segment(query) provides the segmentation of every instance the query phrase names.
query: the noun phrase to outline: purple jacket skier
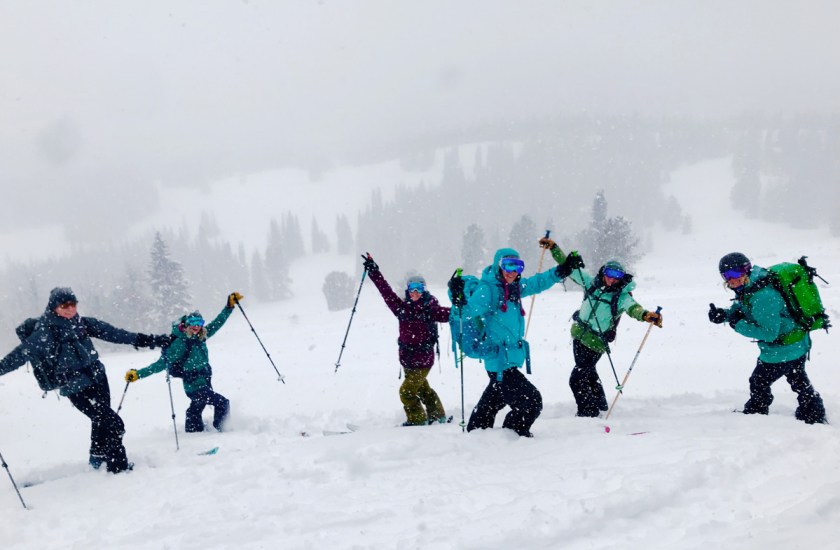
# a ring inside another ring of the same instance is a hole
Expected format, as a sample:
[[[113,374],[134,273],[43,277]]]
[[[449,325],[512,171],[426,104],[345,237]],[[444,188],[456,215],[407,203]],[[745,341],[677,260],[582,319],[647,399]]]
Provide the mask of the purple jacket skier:
[[[427,291],[424,278],[418,276],[410,277],[406,282],[405,299],[399,298],[385,279],[371,255],[367,254],[364,258],[364,267],[382,296],[386,304],[399,321],[399,333],[398,342],[400,363],[404,369],[405,379],[400,388],[400,397],[406,413],[407,419],[404,426],[424,425],[436,422],[446,422],[447,417],[439,397],[429,384],[427,378],[435,359],[435,348],[438,338],[437,323],[445,323],[449,321],[450,308],[440,306],[436,298]]]

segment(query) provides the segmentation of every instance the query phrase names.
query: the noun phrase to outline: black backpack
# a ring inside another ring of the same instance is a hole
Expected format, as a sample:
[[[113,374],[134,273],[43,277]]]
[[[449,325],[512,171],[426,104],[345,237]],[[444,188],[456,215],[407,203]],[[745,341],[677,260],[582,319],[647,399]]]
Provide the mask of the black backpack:
[[[66,383],[65,377],[59,374],[56,363],[48,356],[36,358],[30,358],[30,364],[32,365],[33,373],[40,388],[45,392],[56,390]],[[35,318],[28,318],[16,328],[16,334],[23,343],[35,332],[40,328],[39,319]]]

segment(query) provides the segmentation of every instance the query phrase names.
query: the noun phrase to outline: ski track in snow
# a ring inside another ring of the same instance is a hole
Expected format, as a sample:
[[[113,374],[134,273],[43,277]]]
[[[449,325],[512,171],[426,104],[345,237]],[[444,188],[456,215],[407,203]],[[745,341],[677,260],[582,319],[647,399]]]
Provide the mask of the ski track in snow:
[[[397,391],[396,322],[370,283],[365,285],[338,372],[333,371],[350,312],[327,313],[320,287],[324,273],[337,267],[353,270],[356,257],[310,257],[295,264],[296,298],[279,304],[243,305],[287,382],[283,386],[239,313],[209,342],[215,389],[230,398],[233,415],[228,433],[183,434],[184,411],[188,403],[178,380],[172,386],[181,450],[176,453],[168,393],[162,374],[131,385],[121,413],[127,428],[125,444],[136,470],[117,476],[86,469],[89,422],[64,399],[40,398],[33,376],[23,368],[0,379],[0,449],[19,485],[30,510],[23,510],[7,478],[0,480],[0,546],[11,548],[238,548],[331,549],[427,548],[446,549],[781,549],[833,547],[840,514],[840,438],[834,425],[807,426],[792,417],[797,402],[784,380],[773,386],[776,399],[767,418],[730,413],[747,399],[748,379],[757,355],[756,346],[727,328],[708,323],[708,302],[724,305],[730,297],[720,284],[716,268],[720,255],[740,249],[762,266],[807,254],[830,282],[840,270],[839,242],[818,231],[801,231],[744,219],[728,208],[729,159],[689,166],[674,174],[671,190],[695,220],[692,235],[654,232],[653,249],[638,266],[636,299],[650,309],[662,304],[666,328],[653,330],[609,422],[611,433],[605,433],[603,419],[574,419],[574,402],[567,383],[572,361],[568,318],[579,305],[582,294],[557,287],[537,298],[530,337],[534,362],[532,380],[543,394],[544,411],[534,426],[535,439],[522,439],[503,429],[461,433],[460,372],[454,368],[447,330],[441,330],[441,362],[429,376],[454,422],[430,427],[396,428],[404,419]],[[818,332],[808,373],[825,400],[830,419],[840,420],[840,379],[837,374],[838,336]],[[105,357],[115,406],[122,392],[124,371],[151,363],[156,353],[127,351]],[[620,326],[613,357],[621,379],[644,336],[645,326],[627,319]],[[488,380],[480,363],[465,361],[465,402],[469,412]],[[840,295],[836,287],[821,289],[837,323]],[[598,368],[611,400],[615,380],[605,357]],[[363,427],[356,432],[329,438],[323,431],[346,431],[347,422]],[[432,292],[443,298],[446,281],[433,281]],[[216,446],[221,450],[211,457],[197,454]],[[386,277],[395,280],[401,275],[381,266]]]

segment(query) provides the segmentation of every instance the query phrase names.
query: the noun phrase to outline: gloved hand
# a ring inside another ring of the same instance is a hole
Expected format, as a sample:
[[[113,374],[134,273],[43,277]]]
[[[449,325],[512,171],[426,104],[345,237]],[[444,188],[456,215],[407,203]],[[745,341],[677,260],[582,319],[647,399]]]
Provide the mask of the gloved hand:
[[[138,333],[136,337],[135,341],[133,345],[135,349],[144,348],[154,349],[155,345],[153,341],[153,335]]]
[[[745,318],[745,315],[742,310],[738,309],[734,309],[729,315],[728,324],[734,329],[737,323]]]
[[[237,292],[232,292],[227,299],[227,308],[234,308],[237,303],[243,299],[245,299],[243,295]]]
[[[663,321],[662,316],[660,313],[645,311],[643,315],[643,320],[647,322],[652,323],[657,327],[662,328],[662,323]]]
[[[172,334],[163,334],[159,335],[151,336],[153,345],[151,346],[153,350],[155,346],[159,347],[166,348],[178,337]]]
[[[726,321],[727,313],[725,309],[716,307],[714,304],[710,303],[710,309],[708,315],[710,321],[715,324],[721,324]]]
[[[582,258],[577,251],[572,251],[565,259],[564,263],[558,265],[555,271],[558,276],[562,278],[566,278],[571,274],[573,270],[585,267],[585,265]]]
[[[553,240],[547,237],[544,237],[539,240],[539,245],[543,248],[550,249],[554,249],[558,246],[557,245]]]
[[[376,271],[380,269],[369,253],[366,254],[368,255],[364,255],[360,256],[364,259],[363,265],[364,269],[368,272]]]
[[[464,289],[465,283],[462,277],[457,275],[457,269],[448,282],[448,287],[452,297],[452,302],[454,307],[462,307],[467,304]]]
[[[126,372],[125,377],[126,382],[130,383],[139,380],[139,378],[136,370],[135,369],[131,369]]]

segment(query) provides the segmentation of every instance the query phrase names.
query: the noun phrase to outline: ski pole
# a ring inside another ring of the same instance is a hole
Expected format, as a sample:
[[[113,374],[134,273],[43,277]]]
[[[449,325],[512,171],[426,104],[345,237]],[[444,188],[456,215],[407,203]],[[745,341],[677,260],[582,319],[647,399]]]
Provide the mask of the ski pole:
[[[167,358],[166,349],[161,351],[166,371],[166,381],[168,388],[171,410],[171,416],[173,423],[173,427],[176,443],[176,451],[180,450],[176,421],[176,416],[174,408],[174,402],[171,387],[171,382],[170,369]]]
[[[11,474],[7,464],[4,459],[1,452],[0,455],[0,463],[2,463],[2,467],[6,470],[9,478],[22,504],[24,509],[28,509],[23,499],[14,479]]]
[[[337,361],[335,365],[335,369],[334,373],[336,373],[340,365],[340,361],[344,351],[351,324],[356,311],[356,306],[357,306],[361,291],[367,274],[366,268],[363,272],[360,285],[353,305],[350,318],[341,347],[339,356]],[[362,255],[362,257],[366,259],[366,256]]]
[[[460,361],[461,404],[462,416],[460,424],[463,434],[466,430],[465,415],[464,381],[464,355],[462,346],[463,334],[463,321],[462,310],[463,306],[458,306],[459,318],[458,351],[458,356],[456,359],[456,367]],[[457,268],[455,275],[460,278],[463,272],[462,268]]]
[[[278,380],[285,384],[284,377],[280,373],[272,359],[269,353],[263,344],[245,312],[238,300],[234,300],[238,308],[243,315],[251,330],[257,339],[260,345],[267,356],[271,364],[278,376]]]
[[[116,414],[119,415],[121,409],[128,389],[129,387],[130,382],[126,382],[126,385],[124,391],[120,400]]]
[[[171,410],[171,416],[173,423],[173,428],[175,436],[176,444],[176,451],[180,450],[179,443],[178,434],[176,420],[176,416],[174,408],[174,402],[171,387],[171,378],[167,370],[166,378],[169,394]]]
[[[614,399],[606,415],[605,420],[609,418],[614,407],[621,393],[621,391],[626,383],[640,354],[653,327],[653,323],[650,324],[629,368],[618,388],[619,390]],[[656,313],[658,314],[662,311],[662,306],[657,306]],[[609,433],[610,429],[607,425],[604,430]]]
[[[536,294],[533,293],[529,309],[528,318],[526,323],[526,327],[523,338],[527,340],[527,337],[532,315],[532,313],[536,297]],[[540,273],[547,248],[545,247],[541,247],[542,249],[539,260],[537,269],[537,273]],[[545,235],[545,239],[548,239],[550,234],[550,230],[546,230]]]
[[[621,394],[622,388],[622,384],[619,382],[615,368],[611,356],[608,342],[604,342],[606,355],[607,355],[610,365],[616,381],[616,388]],[[590,296],[587,292],[587,290],[584,286],[584,294],[590,307],[592,313],[591,314],[594,318],[600,335],[604,333],[601,327],[593,304]],[[577,268],[582,283],[584,280],[581,269]]]

